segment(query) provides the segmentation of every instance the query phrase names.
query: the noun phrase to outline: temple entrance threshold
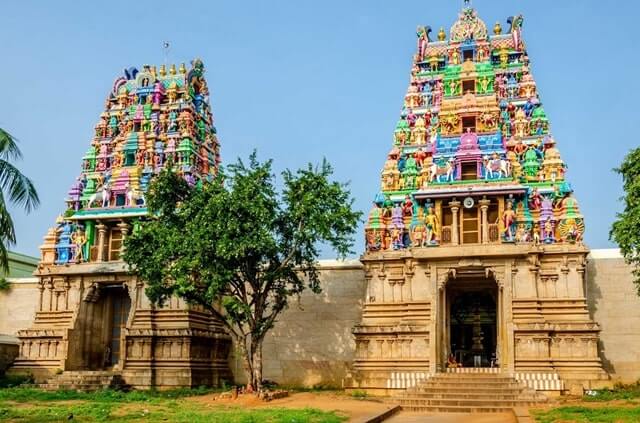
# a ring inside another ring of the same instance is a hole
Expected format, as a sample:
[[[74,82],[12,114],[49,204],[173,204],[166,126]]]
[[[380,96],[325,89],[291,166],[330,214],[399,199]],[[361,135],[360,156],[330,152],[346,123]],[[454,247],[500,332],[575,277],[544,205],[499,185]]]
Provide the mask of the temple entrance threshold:
[[[498,347],[498,288],[496,283],[493,279],[483,278],[462,278],[448,281],[446,289],[446,325],[444,329],[446,354],[446,361],[443,368],[496,368],[500,367]]]

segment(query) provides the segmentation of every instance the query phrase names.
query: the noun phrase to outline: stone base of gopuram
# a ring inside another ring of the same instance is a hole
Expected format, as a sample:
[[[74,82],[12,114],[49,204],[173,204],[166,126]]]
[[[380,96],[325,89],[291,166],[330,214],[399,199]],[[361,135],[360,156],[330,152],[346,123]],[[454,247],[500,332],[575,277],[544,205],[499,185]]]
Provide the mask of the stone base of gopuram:
[[[218,386],[233,378],[226,362],[232,341],[220,324],[209,314],[174,297],[160,308],[152,306],[144,292],[144,284],[126,271],[124,263],[75,264],[68,266],[44,266],[39,269],[40,297],[38,309],[32,327],[18,332],[20,351],[9,373],[17,374],[32,374],[37,383],[44,383],[57,375],[109,371],[121,376],[125,384],[137,388],[169,388],[206,386]]]
[[[353,330],[356,341],[356,355],[350,376],[344,380],[345,387],[382,395],[414,387],[435,374],[447,372],[451,355],[458,364],[480,371],[493,367],[510,376],[538,382],[526,383],[541,391],[566,391],[576,384],[590,390],[610,383],[598,354],[599,325],[591,319],[587,307],[584,273],[588,249],[581,245],[494,244],[490,245],[463,245],[369,253],[362,257],[367,283],[367,293],[361,321]],[[484,344],[475,351],[466,351],[459,344],[472,344],[464,336],[473,337],[473,313],[462,314],[456,311],[467,297],[478,298],[478,325]]]

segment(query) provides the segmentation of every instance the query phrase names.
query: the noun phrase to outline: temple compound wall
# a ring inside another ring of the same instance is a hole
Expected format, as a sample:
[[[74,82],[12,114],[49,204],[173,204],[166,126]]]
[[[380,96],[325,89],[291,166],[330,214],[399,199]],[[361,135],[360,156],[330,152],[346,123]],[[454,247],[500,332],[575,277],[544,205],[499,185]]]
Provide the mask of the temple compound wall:
[[[626,383],[636,382],[640,377],[640,321],[640,299],[632,282],[631,269],[620,256],[618,250],[593,250],[587,268],[586,278],[589,310],[593,317],[601,326],[599,350],[604,369],[610,374],[613,381],[620,381]]]
[[[264,343],[264,364],[265,378],[285,385],[326,386],[342,386],[343,380],[351,374],[353,359],[362,366],[365,362],[361,346],[356,360],[356,343],[352,331],[361,324],[363,310],[368,296],[373,296],[367,290],[364,267],[359,261],[338,262],[322,260],[321,267],[323,292],[318,295],[306,292],[285,311]],[[593,250],[587,260],[585,273],[588,314],[591,320],[598,322],[600,329],[596,355],[611,378],[608,382],[620,381],[629,383],[640,379],[640,306],[640,299],[636,294],[630,269],[616,250]],[[33,278],[11,279],[11,289],[0,293],[0,334],[14,335],[31,326],[36,310],[40,308],[41,285]],[[175,307],[158,312],[156,319],[168,327],[175,324],[179,315],[183,321],[188,321],[188,313],[180,308],[180,303],[176,301]],[[148,318],[150,310],[145,295],[140,295],[138,303],[142,305],[128,325],[132,334],[134,328],[150,324]],[[238,384],[244,381],[241,363],[230,347],[228,364]],[[173,336],[157,343],[156,349],[177,352],[179,337]],[[409,305],[404,296],[400,307],[412,309],[413,321],[426,313],[418,307]],[[46,286],[42,292],[45,309],[51,297]],[[397,287],[383,294],[398,294],[398,301],[402,290]],[[224,360],[217,359],[207,365],[221,367]],[[168,365],[159,355],[156,366]],[[580,306],[574,314],[582,316],[585,308]],[[420,293],[419,283],[415,283],[414,295]],[[403,349],[397,346],[394,353],[401,354]],[[400,366],[408,361],[397,358]],[[172,359],[174,365],[180,361],[176,356]],[[560,284],[558,294],[564,295]],[[169,339],[176,341],[175,345],[168,343]],[[382,351],[394,352],[393,347]],[[218,350],[217,357],[226,352]],[[147,360],[147,366],[152,369],[151,363]],[[422,359],[428,364],[432,360]],[[425,342],[424,349],[429,348]]]

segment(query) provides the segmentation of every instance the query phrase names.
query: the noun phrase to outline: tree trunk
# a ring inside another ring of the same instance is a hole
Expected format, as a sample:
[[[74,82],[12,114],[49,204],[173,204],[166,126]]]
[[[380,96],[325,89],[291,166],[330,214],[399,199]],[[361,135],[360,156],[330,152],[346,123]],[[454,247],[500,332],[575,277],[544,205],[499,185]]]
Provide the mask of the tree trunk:
[[[253,379],[256,383],[255,388],[258,392],[262,390],[262,344],[261,342],[253,346],[253,355],[252,359],[253,375]]]
[[[237,348],[239,349],[242,356],[244,370],[248,380],[248,382],[254,390],[258,390],[253,376],[254,374],[252,363],[252,356],[246,347],[246,338],[237,337],[236,342]]]

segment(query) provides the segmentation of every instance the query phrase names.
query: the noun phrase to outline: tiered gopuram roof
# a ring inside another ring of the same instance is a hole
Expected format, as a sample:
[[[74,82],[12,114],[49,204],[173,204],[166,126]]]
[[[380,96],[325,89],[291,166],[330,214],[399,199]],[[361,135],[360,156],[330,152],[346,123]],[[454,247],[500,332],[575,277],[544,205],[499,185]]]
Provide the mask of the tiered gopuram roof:
[[[381,192],[377,195],[366,228],[366,251],[394,250],[443,245],[509,243],[573,243],[582,241],[584,224],[570,186],[565,180],[566,167],[560,156],[530,68],[530,62],[522,36],[522,15],[508,18],[508,30],[504,33],[501,23],[496,23],[491,34],[475,10],[466,3],[448,36],[442,28],[434,41],[430,27],[418,27],[417,52],[414,57],[410,83],[393,137],[393,144],[383,168]]]
[[[45,239],[42,262],[46,264],[59,264],[118,260],[122,240],[138,218],[146,215],[145,195],[151,179],[169,165],[193,185],[212,179],[217,170],[219,161],[219,146],[209,102],[209,93],[204,76],[204,66],[200,60],[194,60],[189,71],[184,65],[165,67],[145,66],[140,70],[132,68],[125,70],[124,75],[116,79],[108,95],[89,148],[83,159],[81,173],[69,191],[66,213],[58,219],[57,228],[50,230]]]

